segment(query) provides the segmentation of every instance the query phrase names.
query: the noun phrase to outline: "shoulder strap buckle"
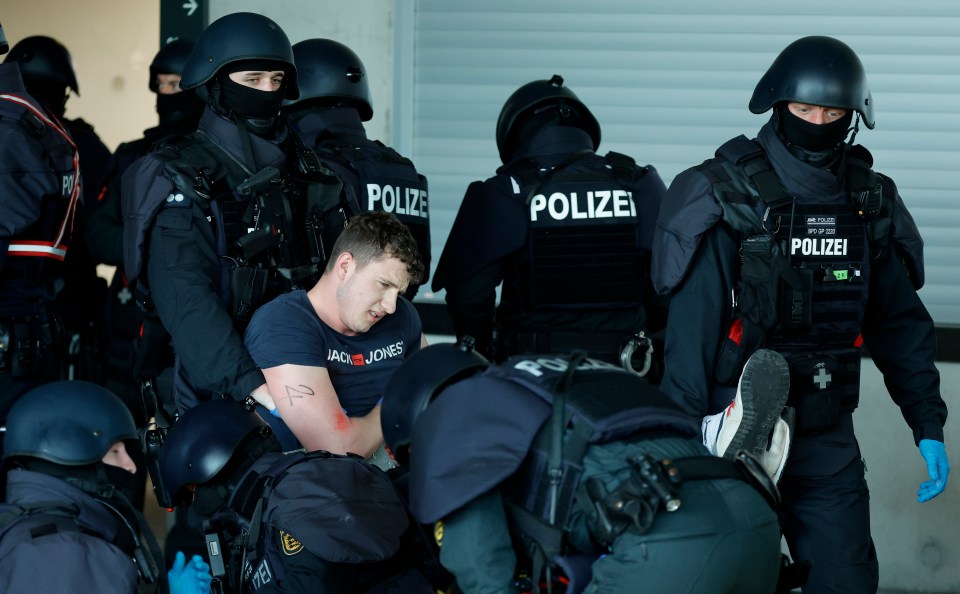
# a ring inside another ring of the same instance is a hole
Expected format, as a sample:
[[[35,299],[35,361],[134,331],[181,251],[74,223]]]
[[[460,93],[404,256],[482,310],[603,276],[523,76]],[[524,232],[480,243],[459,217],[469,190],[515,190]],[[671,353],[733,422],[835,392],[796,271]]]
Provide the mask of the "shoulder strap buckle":
[[[763,149],[757,142],[741,135],[726,142],[716,151],[716,155],[726,159],[742,170],[756,188],[762,200],[770,209],[776,209],[790,202],[791,198],[786,192],[776,175]]]

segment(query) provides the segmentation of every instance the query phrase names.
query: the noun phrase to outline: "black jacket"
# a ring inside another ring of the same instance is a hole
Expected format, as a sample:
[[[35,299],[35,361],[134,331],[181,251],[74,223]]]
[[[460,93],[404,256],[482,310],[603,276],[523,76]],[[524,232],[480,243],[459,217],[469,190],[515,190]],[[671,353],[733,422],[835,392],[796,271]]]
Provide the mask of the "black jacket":
[[[191,199],[190,192],[177,188],[165,171],[163,161],[152,153],[129,167],[122,180],[125,245],[124,268],[129,278],[144,277],[149,286],[153,304],[172,340],[182,372],[176,395],[178,403],[188,407],[198,399],[210,398],[212,394],[223,394],[241,400],[266,381],[244,347],[241,334],[236,329],[224,301],[224,246],[219,246],[207,205]],[[236,124],[207,107],[198,129],[239,163],[246,163],[239,130]],[[272,140],[250,134],[255,163],[245,165],[252,173],[270,165],[283,169],[288,159],[283,146],[286,136],[285,130]],[[145,225],[149,231],[140,261],[133,257],[129,236],[137,225]],[[152,221],[134,221],[142,201],[162,205]],[[182,200],[165,200],[178,194]]]
[[[57,478],[25,470],[11,470],[7,476],[7,504],[0,506],[0,519],[17,506],[53,502],[72,508],[76,513],[40,512],[27,516],[11,516],[19,518],[0,531],[0,590],[8,594],[84,591],[108,594],[131,594],[137,591],[138,573],[131,556],[112,543],[125,528],[115,515],[85,492]]]

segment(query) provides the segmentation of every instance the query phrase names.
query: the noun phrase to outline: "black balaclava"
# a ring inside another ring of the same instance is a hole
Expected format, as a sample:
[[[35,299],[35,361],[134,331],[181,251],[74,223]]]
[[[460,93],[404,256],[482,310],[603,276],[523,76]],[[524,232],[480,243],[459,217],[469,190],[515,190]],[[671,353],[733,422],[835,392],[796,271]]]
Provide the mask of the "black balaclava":
[[[277,91],[260,91],[235,82],[229,78],[229,74],[244,71],[271,71],[284,70],[285,65],[281,62],[270,60],[245,60],[227,65],[219,71],[211,84],[210,101],[214,109],[239,123],[243,122],[251,132],[261,136],[266,136],[274,132],[281,121],[281,107],[285,90],[286,80]]]
[[[204,103],[193,90],[186,90],[171,94],[157,94],[156,108],[159,118],[159,126],[163,128],[176,128],[190,124],[195,126],[203,113]]]
[[[786,103],[780,103],[773,114],[778,120],[777,132],[795,157],[811,165],[821,167],[830,165],[838,155],[849,132],[853,114],[853,110],[847,110],[847,114],[834,122],[823,124],[810,123],[791,113]]]
[[[61,82],[43,78],[38,78],[23,76],[23,81],[28,93],[48,112],[52,114],[59,119],[63,119],[65,112],[65,108],[68,97],[67,87]]]
[[[359,110],[357,102],[351,100],[346,98],[332,97],[323,97],[300,101],[292,105],[287,106],[284,111],[289,119],[294,122],[298,121],[309,114],[314,113],[326,114],[336,110],[336,114],[343,114],[344,119],[348,119],[352,122],[355,119],[362,126],[363,122],[360,116]]]
[[[582,119],[576,107],[561,101],[541,106],[521,115],[511,131],[506,143],[510,148],[510,158],[508,162],[527,155],[531,141],[540,130],[552,126],[565,126],[583,129]]]

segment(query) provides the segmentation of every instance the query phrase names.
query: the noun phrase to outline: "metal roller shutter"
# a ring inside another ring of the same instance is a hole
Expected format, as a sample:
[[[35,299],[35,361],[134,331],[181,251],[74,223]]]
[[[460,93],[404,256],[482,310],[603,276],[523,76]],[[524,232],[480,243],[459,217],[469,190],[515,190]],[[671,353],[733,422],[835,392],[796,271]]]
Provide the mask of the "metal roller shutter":
[[[667,183],[680,171],[707,158],[724,140],[741,133],[752,137],[768,117],[750,114],[746,106],[756,82],[782,48],[800,36],[818,34],[835,36],[854,48],[865,64],[877,110],[877,127],[873,132],[862,127],[858,139],[873,152],[877,169],[894,178],[926,241],[927,286],[920,293],[939,325],[960,324],[960,197],[955,176],[960,157],[960,3],[947,0],[908,3],[870,0],[761,3],[745,0],[687,0],[671,3],[636,0],[490,0],[483,2],[455,0],[420,0],[397,3],[397,106],[393,140],[429,178],[435,255],[440,253],[468,182],[490,176],[499,164],[494,139],[495,122],[505,98],[520,84],[559,73],[595,114],[604,130],[601,151],[616,150],[656,166]],[[427,293],[423,299],[443,299]]]

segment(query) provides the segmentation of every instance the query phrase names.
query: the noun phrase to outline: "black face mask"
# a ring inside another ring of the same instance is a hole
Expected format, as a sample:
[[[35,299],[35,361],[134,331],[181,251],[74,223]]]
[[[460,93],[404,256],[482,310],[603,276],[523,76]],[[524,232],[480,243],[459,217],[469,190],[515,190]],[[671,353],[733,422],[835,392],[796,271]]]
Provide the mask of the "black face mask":
[[[194,499],[190,506],[193,513],[202,518],[209,518],[226,505],[228,494],[224,488],[219,486],[197,485],[194,495]]]
[[[184,124],[191,123],[196,124],[202,113],[205,104],[191,91],[184,91],[172,94],[157,94],[156,110],[159,116],[159,126],[166,128],[177,127]]]
[[[47,111],[59,119],[63,118],[65,114],[65,106],[69,96],[66,87],[61,83],[44,79],[31,78],[24,76],[24,83],[29,94]]]
[[[782,135],[787,142],[807,151],[816,152],[830,151],[845,141],[852,118],[852,111],[834,122],[820,125],[808,122],[790,112],[786,105],[781,105],[779,109],[779,116]]]
[[[261,91],[235,82],[226,75],[221,78],[221,91],[220,100],[222,105],[241,118],[255,120],[268,120],[279,115],[282,103],[284,91],[282,87],[275,91]]]
[[[128,493],[132,491],[137,483],[137,476],[124,469],[106,464],[102,464],[103,471],[109,484],[124,493]]]

